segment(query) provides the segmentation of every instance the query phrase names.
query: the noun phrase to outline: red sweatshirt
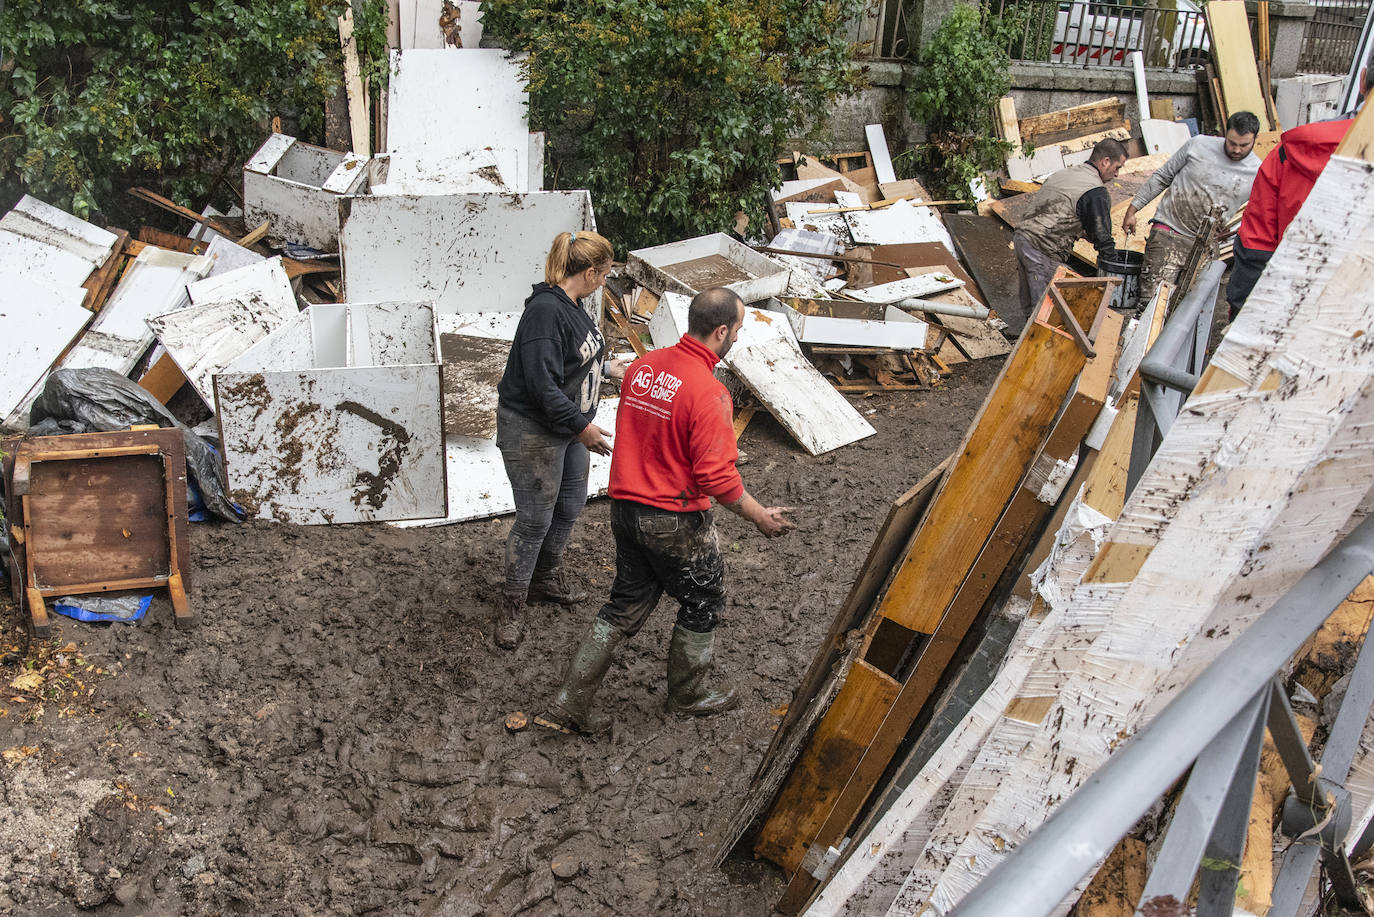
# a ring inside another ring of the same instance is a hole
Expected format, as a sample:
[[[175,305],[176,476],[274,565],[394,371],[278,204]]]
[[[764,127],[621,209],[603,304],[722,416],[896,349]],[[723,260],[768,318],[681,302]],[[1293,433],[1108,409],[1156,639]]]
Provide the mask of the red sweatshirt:
[[[1238,233],[1239,240],[1246,248],[1273,252],[1302,205],[1331,156],[1349,129],[1354,119],[1310,123],[1283,132],[1280,144],[1267,155],[1258,170]]]
[[[632,363],[625,373],[617,419],[609,492],[611,497],[680,512],[709,509],[711,496],[726,504],[739,499],[745,489],[735,464],[738,454],[732,421],[732,401],[726,388],[712,373],[718,358],[708,347],[686,335],[674,346],[653,351]]]

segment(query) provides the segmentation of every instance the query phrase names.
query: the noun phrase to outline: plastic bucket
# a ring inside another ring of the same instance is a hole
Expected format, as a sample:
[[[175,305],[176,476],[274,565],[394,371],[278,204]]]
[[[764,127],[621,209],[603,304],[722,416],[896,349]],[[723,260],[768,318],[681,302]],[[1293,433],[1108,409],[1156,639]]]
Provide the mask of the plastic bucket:
[[[1136,311],[1139,305],[1140,285],[1140,275],[1144,258],[1143,253],[1119,249],[1117,258],[1098,257],[1098,277],[1116,277],[1121,281],[1115,288],[1110,303],[1111,307],[1120,310]]]

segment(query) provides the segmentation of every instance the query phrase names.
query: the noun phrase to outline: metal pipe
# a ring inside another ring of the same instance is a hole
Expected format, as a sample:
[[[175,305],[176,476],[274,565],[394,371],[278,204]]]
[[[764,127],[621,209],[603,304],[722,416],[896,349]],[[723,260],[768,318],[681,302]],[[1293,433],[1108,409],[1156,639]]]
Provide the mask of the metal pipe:
[[[959,917],[1048,916],[1059,904],[1230,722],[1374,568],[1374,516],[1368,517],[1244,632],[1150,722],[1103,765],[1030,836],[972,890],[951,913]]]
[[[989,317],[990,311],[986,306],[970,304],[958,304],[936,303],[916,298],[908,298],[892,304],[907,311],[917,311],[983,320]]]
[[[1224,263],[1215,260],[1204,268],[1194,286],[1169,318],[1154,344],[1139,365],[1140,376],[1190,394],[1199,379],[1198,375],[1179,369],[1176,365],[1185,348],[1195,340],[1197,320],[1207,299],[1214,299],[1224,270]]]

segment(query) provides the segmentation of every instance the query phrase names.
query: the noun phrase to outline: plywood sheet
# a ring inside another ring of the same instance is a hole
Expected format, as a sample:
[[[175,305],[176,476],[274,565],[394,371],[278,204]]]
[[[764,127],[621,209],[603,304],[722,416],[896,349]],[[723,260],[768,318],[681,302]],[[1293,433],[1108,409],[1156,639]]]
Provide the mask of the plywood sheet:
[[[1029,317],[1020,305],[1018,266],[1015,253],[1011,247],[1011,232],[995,218],[968,214],[946,214],[944,218],[963,264],[976,281],[984,296],[984,304],[995,311],[1015,334],[1019,334]]]
[[[435,365],[356,367],[260,373],[221,373],[215,383],[231,499],[245,507],[250,517],[300,524],[319,524],[429,518],[445,510],[445,455],[441,424],[439,371]]]
[[[1256,114],[1264,131],[1274,130],[1276,126],[1268,118],[1264,92],[1261,87],[1244,0],[1212,0],[1206,4],[1206,15],[1212,46],[1212,57],[1222,89],[1223,101],[1228,112],[1249,111]]]
[[[590,196],[587,191],[556,191],[521,194],[482,194],[362,196],[346,201],[340,240],[345,298],[351,301],[417,300],[434,302],[438,313],[521,310],[533,284],[542,280],[548,248],[558,232],[595,229]]]
[[[874,434],[874,428],[822,376],[800,350],[784,316],[749,308],[738,340],[726,357],[727,364],[779,422],[811,455],[818,455]]]

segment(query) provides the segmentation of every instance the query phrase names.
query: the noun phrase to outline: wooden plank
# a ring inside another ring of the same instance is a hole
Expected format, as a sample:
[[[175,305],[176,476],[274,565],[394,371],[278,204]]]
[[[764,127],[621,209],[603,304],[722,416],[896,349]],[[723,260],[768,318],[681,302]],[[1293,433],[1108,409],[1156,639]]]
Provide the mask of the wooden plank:
[[[187,381],[185,376],[170,355],[163,353],[159,358],[138,381],[139,385],[155,397],[162,404],[166,405]]]
[[[1268,114],[1256,64],[1257,58],[1251,38],[1244,0],[1211,0],[1206,6],[1206,17],[1211,40],[1212,59],[1216,68],[1226,112],[1249,111],[1255,113],[1261,122],[1261,130],[1273,130],[1277,127]]]
[[[1113,97],[1049,113],[1019,119],[1018,125],[1020,136],[1023,142],[1041,146],[1045,139],[1069,132],[1085,133],[1117,125],[1125,120],[1125,105],[1118,97]]]
[[[760,831],[755,847],[756,854],[781,865],[790,873],[798,870],[807,851],[809,832],[792,831],[793,824],[806,825],[820,811],[827,810],[831,801],[826,791],[837,794],[840,788],[832,780],[835,771],[848,771],[861,759],[869,738],[881,722],[898,693],[899,684],[888,675],[860,661],[854,665],[825,717],[818,727],[807,753],[799,759],[791,777],[774,804],[768,821]],[[814,748],[824,748],[828,751],[823,759],[809,753]],[[819,796],[811,792],[812,786],[822,788]]]
[[[100,267],[93,271],[82,286],[87,292],[82,306],[93,312],[97,312],[105,302],[115,285],[124,262],[123,250],[130,237],[126,230],[116,230],[117,241],[110,255]]]
[[[1088,361],[1037,458],[1020,483],[928,641],[921,645],[914,669],[905,680],[898,695],[815,836],[817,843],[833,845],[848,832],[925,704],[930,700],[954,654],[1003,573],[1027,547],[1026,542],[1050,513],[1059,495],[1055,482],[1061,485],[1088,429],[1106,399],[1123,321],[1117,312],[1105,317],[1097,341],[1099,355]],[[814,885],[806,875],[797,874],[787,897],[796,902]],[[926,518],[921,531],[926,533],[934,515]]]
[[[139,228],[138,235],[138,241],[159,247],[188,254],[204,254],[206,250],[206,243],[192,238],[145,225]]]
[[[960,460],[936,499],[923,529],[930,537],[919,538],[895,577],[884,603],[884,615],[921,634],[933,632],[959,585],[949,574],[954,570],[967,570],[981,549],[990,529],[1036,454],[1071,383],[1087,361],[1076,345],[1038,320],[1029,325],[971,427],[959,451]]]
[[[727,856],[763,810],[773,803],[779,786],[785,778],[821,716],[828,710],[857,654],[858,643],[849,639],[851,632],[865,628],[876,599],[896,560],[906,549],[934,491],[952,461],[952,457],[939,464],[892,504],[844,601],[834,617],[828,633],[815,655],[752,779],[741,809],[733,816],[716,842],[716,866]]]
[[[1010,96],[1002,96],[996,104],[998,134],[1001,139],[1011,144],[1015,152],[1022,144],[1022,136],[1016,114],[1014,99]]]
[[[1337,149],[1335,154],[1365,161],[1374,161],[1374,113],[1374,106],[1367,106],[1362,108]]]
[[[371,156],[370,128],[371,122],[368,111],[368,99],[362,83],[359,59],[354,33],[353,9],[349,5],[337,19],[339,37],[344,63],[344,84],[347,94],[352,151],[365,157]]]

